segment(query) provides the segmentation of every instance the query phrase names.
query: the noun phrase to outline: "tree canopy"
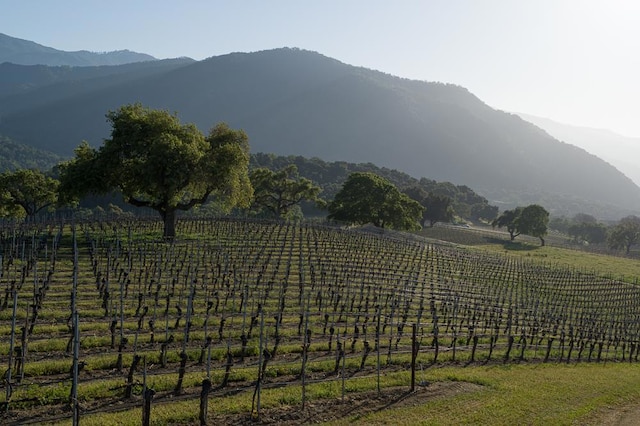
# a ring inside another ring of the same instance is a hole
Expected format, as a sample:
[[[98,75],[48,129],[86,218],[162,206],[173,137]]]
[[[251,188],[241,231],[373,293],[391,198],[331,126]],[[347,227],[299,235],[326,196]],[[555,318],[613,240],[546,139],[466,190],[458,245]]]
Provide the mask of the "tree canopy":
[[[327,162],[317,158],[306,158],[299,156],[276,156],[275,154],[255,153],[251,155],[251,168],[265,167],[272,170],[278,170],[286,167],[291,164],[295,164],[301,176],[309,179],[322,188],[322,194],[324,199],[333,199],[351,173],[360,172],[368,172],[373,173],[386,179],[406,194],[408,188],[420,187],[426,193],[450,197],[455,214],[464,218],[474,220],[484,219],[490,221],[498,215],[498,207],[489,205],[488,200],[464,185],[455,185],[449,182],[439,182],[425,178],[417,179],[400,171],[377,166],[371,163],[351,163],[343,161]],[[303,204],[304,208],[309,208],[309,204]],[[418,201],[418,199],[410,195],[410,197]]]
[[[433,192],[429,193],[419,186],[413,186],[404,190],[404,193],[421,204],[424,208],[422,218],[423,227],[428,222],[431,228],[436,222],[450,222],[453,220],[454,212],[452,205],[452,200],[449,196],[437,194]]]
[[[598,222],[594,216],[588,214],[580,213],[575,215],[571,221],[567,223],[566,232],[578,242],[595,243],[604,243],[607,239],[607,227],[603,224]]]
[[[371,223],[377,227],[404,230],[417,229],[424,209],[419,203],[400,191],[387,180],[373,173],[363,172],[357,172],[349,175],[341,190],[336,195],[334,199],[329,205],[329,219],[358,224]]]
[[[58,193],[59,181],[46,175],[41,171],[33,169],[20,169],[13,172],[5,172],[0,175],[0,206],[4,215],[16,217],[26,215],[27,218],[33,217],[39,212],[45,209],[53,207],[58,201]]]
[[[279,219],[287,216],[292,207],[296,206],[304,200],[315,202],[320,202],[318,196],[322,189],[310,180],[299,176],[297,168],[293,163],[281,169],[276,171],[265,168],[254,169],[250,174],[250,178],[254,191],[254,205],[269,212]]]
[[[510,236],[510,240],[513,241],[520,233],[517,228],[517,218],[519,217],[523,207],[517,207],[514,209],[504,211],[492,222],[491,226],[501,228],[505,226]]]
[[[608,244],[610,248],[618,250],[619,249],[624,249],[627,256],[630,252],[631,246],[640,242],[640,218],[634,215],[630,215],[621,219],[619,223],[611,228],[608,240]]]
[[[511,210],[506,210],[492,222],[492,227],[506,227],[512,241],[519,235],[524,234],[539,238],[543,247],[545,243],[544,237],[547,232],[547,228],[549,220],[549,212],[541,206],[536,204],[533,204],[525,207],[517,207]]]
[[[112,127],[111,135],[97,151],[84,142],[76,149],[74,158],[60,166],[63,193],[68,197],[81,197],[88,194],[99,194],[117,190],[121,192],[126,202],[138,207],[147,207],[157,211],[164,221],[164,237],[175,237],[176,211],[186,210],[203,203],[212,195],[219,196],[228,208],[235,206],[248,207],[253,193],[248,175],[249,149],[247,134],[240,130],[234,130],[221,123],[212,128],[206,137],[192,124],[181,124],[177,116],[166,111],[146,108],[140,104],[124,105],[106,116]]]
[[[523,234],[539,238],[543,247],[545,244],[544,236],[547,234],[547,228],[549,220],[549,212],[541,206],[536,204],[532,204],[523,208],[517,220],[517,227],[520,233]]]

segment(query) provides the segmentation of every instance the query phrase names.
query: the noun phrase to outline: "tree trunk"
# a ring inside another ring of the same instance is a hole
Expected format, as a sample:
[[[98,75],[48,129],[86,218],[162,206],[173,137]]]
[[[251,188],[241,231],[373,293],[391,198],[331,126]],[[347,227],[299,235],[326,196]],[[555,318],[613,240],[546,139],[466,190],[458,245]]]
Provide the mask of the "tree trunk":
[[[164,224],[164,232],[163,237],[169,239],[174,239],[176,232],[175,233],[176,220],[177,218],[175,209],[168,209],[160,213],[162,217]]]
[[[545,245],[545,241],[543,237],[539,237],[539,238],[541,242],[541,246],[543,246],[544,247]]]

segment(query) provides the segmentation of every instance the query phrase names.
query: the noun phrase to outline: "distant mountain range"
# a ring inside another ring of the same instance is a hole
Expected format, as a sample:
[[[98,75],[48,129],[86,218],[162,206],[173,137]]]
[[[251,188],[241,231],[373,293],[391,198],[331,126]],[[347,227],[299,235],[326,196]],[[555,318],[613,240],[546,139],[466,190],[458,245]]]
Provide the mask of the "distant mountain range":
[[[0,63],[7,62],[24,65],[80,66],[118,65],[130,63],[157,60],[153,56],[126,50],[99,53],[82,50],[71,52],[58,50],[50,47],[43,46],[34,42],[13,37],[0,33]]]
[[[588,152],[601,158],[614,166],[632,180],[636,185],[640,185],[640,157],[633,154],[640,152],[640,138],[635,138],[623,136],[609,130],[567,125],[548,119],[527,114],[517,113],[524,119],[538,126],[546,131],[552,136],[557,139],[584,149]]]
[[[147,106],[177,112],[183,122],[192,122],[205,132],[219,120],[248,132],[252,151],[320,158],[326,161],[369,162],[420,177],[466,185],[503,208],[534,202],[541,203],[555,214],[589,213],[601,217],[617,218],[640,210],[640,188],[610,164],[580,148],[558,141],[541,129],[515,115],[492,109],[464,88],[454,85],[410,80],[346,64],[314,52],[287,48],[251,53],[234,53],[196,62],[188,59],[104,67],[70,68],[31,67],[6,64],[0,68],[0,132],[13,140],[68,157],[83,139],[98,147],[110,132],[104,114],[126,103],[140,102]]]

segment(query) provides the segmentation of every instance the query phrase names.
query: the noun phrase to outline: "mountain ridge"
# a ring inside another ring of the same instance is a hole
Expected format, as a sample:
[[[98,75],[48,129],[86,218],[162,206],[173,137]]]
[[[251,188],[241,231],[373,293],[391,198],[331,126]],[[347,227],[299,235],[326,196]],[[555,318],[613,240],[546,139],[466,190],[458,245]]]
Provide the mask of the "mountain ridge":
[[[13,37],[0,32],[0,63],[6,62],[23,65],[44,65],[57,66],[64,65],[77,66],[118,65],[135,62],[150,61],[158,60],[150,55],[131,51],[126,49],[107,52],[91,52],[86,50],[74,51],[64,51],[42,45],[31,41]]]
[[[579,147],[601,158],[611,164],[631,179],[636,185],[640,185],[640,167],[634,162],[629,161],[630,153],[640,146],[640,138],[624,136],[607,129],[595,128],[566,124],[551,119],[523,113],[516,113],[523,118],[541,128],[557,139]]]
[[[16,140],[68,156],[82,139],[96,146],[110,133],[104,114],[126,103],[140,102],[149,107],[177,111],[183,122],[193,122],[204,131],[220,120],[235,128],[242,128],[249,134],[252,151],[323,159],[327,161],[370,162],[379,166],[400,170],[411,175],[469,186],[492,201],[499,200],[506,206],[539,201],[541,197],[568,202],[574,210],[594,202],[604,210],[612,206],[625,211],[640,209],[640,188],[612,166],[582,149],[556,140],[546,132],[516,115],[492,109],[465,88],[458,85],[411,80],[343,63],[315,52],[291,47],[250,53],[229,53],[120,81],[111,76],[98,77],[68,97],[68,87],[58,83],[28,91],[29,96],[37,100],[46,92],[51,102],[30,107],[27,101],[18,110],[8,96],[0,97],[0,132]],[[46,141],[39,137],[48,134]]]

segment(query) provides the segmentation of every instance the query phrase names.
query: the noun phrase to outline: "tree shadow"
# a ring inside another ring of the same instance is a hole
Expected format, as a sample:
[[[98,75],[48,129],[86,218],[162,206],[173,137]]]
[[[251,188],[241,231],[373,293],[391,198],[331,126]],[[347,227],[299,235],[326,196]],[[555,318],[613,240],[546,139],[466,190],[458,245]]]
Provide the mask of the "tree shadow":
[[[539,249],[540,245],[533,245],[525,242],[515,241],[511,241],[503,239],[498,238],[488,237],[487,241],[493,244],[497,244],[502,245],[503,248],[508,251],[533,251]]]

